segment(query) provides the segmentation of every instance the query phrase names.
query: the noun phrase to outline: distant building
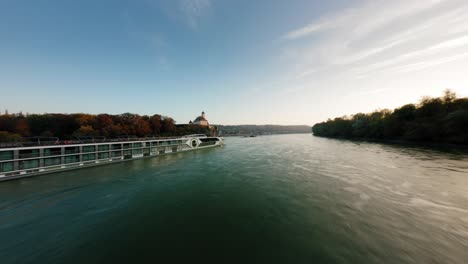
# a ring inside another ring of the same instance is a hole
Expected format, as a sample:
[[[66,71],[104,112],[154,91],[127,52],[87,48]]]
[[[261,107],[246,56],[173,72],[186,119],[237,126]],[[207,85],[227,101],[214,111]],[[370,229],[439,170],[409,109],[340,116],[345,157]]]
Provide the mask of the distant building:
[[[196,119],[192,122],[189,124],[193,124],[203,126],[209,126],[209,123],[207,119],[206,120],[205,112],[202,112],[201,116],[196,117]]]

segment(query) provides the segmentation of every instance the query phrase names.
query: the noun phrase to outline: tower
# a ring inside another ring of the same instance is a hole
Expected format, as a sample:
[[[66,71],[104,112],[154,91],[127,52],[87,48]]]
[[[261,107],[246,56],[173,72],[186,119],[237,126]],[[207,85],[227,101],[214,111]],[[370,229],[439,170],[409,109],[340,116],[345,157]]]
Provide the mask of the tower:
[[[206,112],[202,111],[202,115],[201,115],[203,119],[207,119],[205,117],[205,113]]]

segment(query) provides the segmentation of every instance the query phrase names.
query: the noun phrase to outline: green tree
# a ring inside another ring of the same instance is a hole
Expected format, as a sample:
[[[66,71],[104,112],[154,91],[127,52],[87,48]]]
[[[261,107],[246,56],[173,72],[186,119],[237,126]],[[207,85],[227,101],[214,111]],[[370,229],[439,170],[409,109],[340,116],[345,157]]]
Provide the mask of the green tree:
[[[343,118],[337,118],[320,123],[314,125],[312,129],[314,135],[329,137],[359,138],[378,139],[401,139],[415,141],[457,143],[468,144],[468,98],[457,98],[456,94],[450,90],[446,90],[440,98],[423,97],[418,105],[408,104],[394,110],[395,111],[384,110],[378,111],[368,114],[359,113],[352,116],[350,120]],[[348,121],[352,121],[349,127]]]

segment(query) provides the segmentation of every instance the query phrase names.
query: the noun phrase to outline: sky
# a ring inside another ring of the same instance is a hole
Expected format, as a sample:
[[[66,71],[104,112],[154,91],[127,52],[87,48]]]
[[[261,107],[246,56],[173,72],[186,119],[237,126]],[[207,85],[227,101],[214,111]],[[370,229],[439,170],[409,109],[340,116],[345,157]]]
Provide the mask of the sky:
[[[312,125],[330,118],[387,108],[392,109],[407,103],[416,103],[424,96],[439,96],[448,87],[461,96],[468,96],[468,0],[332,0],[324,1],[302,0],[98,0],[0,0],[0,108],[10,112],[37,113],[105,113],[118,114],[127,112],[150,115],[161,114],[172,117],[180,124],[187,123],[204,111],[211,124],[255,124]]]

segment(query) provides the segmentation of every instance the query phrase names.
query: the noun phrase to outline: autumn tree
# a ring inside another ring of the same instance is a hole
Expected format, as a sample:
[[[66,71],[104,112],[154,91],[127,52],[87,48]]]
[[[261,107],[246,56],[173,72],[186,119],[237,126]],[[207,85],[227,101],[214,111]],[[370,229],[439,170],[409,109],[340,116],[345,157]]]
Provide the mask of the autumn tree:
[[[150,126],[152,130],[152,134],[155,135],[159,135],[161,132],[162,125],[161,120],[161,116],[159,115],[152,115],[149,120]]]

